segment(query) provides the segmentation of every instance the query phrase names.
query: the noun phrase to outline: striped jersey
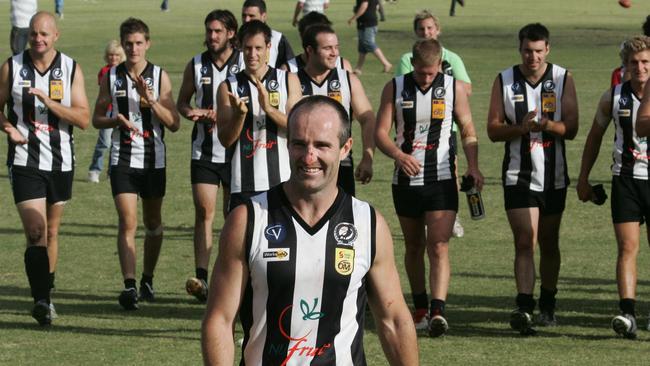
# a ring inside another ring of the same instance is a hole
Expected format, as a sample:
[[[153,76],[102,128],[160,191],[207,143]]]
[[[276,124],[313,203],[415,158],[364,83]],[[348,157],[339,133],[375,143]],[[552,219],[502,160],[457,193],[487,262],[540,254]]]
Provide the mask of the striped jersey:
[[[165,168],[166,149],[164,142],[164,127],[143,97],[140,96],[136,89],[135,82],[128,73],[124,62],[111,68],[108,80],[113,110],[123,115],[135,126],[135,130],[130,131],[122,127],[117,127],[113,129],[111,145],[111,166],[116,166],[140,169]],[[148,62],[141,74],[147,84],[152,90],[155,100],[159,100],[160,94],[160,85],[162,69],[158,66]]]
[[[396,145],[403,152],[412,156],[420,163],[421,169],[417,176],[411,177],[406,174],[400,169],[396,168],[393,177],[393,185],[406,186],[422,186],[438,181],[451,179],[455,177],[455,144],[453,143],[452,126],[455,98],[455,78],[439,72],[429,87],[425,90],[421,90],[413,76],[413,72],[406,74],[393,79],[395,113]]]
[[[364,319],[366,300],[366,276],[373,262],[375,254],[376,216],[373,208],[367,203],[356,199],[340,190],[334,203],[316,225],[309,227],[293,209],[280,185],[253,198],[248,205],[248,219],[246,239],[246,250],[248,269],[248,280],[240,311],[240,317],[244,332],[243,352],[241,365],[366,365],[363,343]]]
[[[315,82],[305,71],[304,69],[300,69],[297,74],[301,85],[302,96],[320,95],[327,96],[338,101],[347,111],[349,120],[352,121],[352,114],[351,99],[352,95],[350,78],[348,72],[340,68],[335,68],[330,70],[326,78],[320,83]],[[340,162],[342,166],[352,166],[352,151],[348,156]]]
[[[290,72],[295,73],[304,68],[306,65],[305,61],[303,59],[304,54],[301,54],[287,61],[288,68]],[[334,67],[338,68],[343,69],[344,65],[343,59],[340,55],[336,60],[336,66]]]
[[[230,188],[232,193],[265,191],[289,178],[290,170],[287,143],[287,133],[286,128],[280,128],[265,114],[258,101],[258,90],[253,82],[244,71],[227,78],[229,91],[246,103],[248,109],[240,135],[232,151],[231,168],[231,181]],[[286,106],[288,95],[288,72],[270,67],[261,81],[267,90],[271,105],[286,114]]]
[[[290,59],[293,58],[293,51],[288,41],[284,35],[280,32],[272,29],[271,40],[271,48],[268,55],[268,65],[274,68],[278,68],[284,64]]]
[[[205,109],[216,109],[217,106],[216,99],[218,88],[221,82],[243,70],[244,66],[239,49],[234,51],[224,65],[220,69],[213,61],[210,52],[206,51],[195,56],[192,60],[192,64],[193,78],[195,90],[195,103],[198,108]],[[216,123],[194,123],[192,134],[192,159],[217,163],[225,163],[230,159],[226,157],[226,150],[219,140],[217,133]]]
[[[569,186],[569,181],[566,160],[564,139],[553,135],[547,132],[531,132],[506,143],[502,171],[503,186],[522,186],[538,192],[554,189],[561,189]],[[520,124],[526,114],[537,108],[538,112],[538,121],[543,115],[550,120],[561,120],[562,112],[562,100],[567,74],[567,70],[559,66],[548,63],[546,71],[540,80],[534,85],[529,83],[521,72],[518,66],[514,66],[500,73],[499,77],[501,84],[502,96],[505,114],[505,123],[510,124]]]
[[[648,159],[647,138],[637,136],[635,129],[637,114],[638,109],[640,105],[640,100],[633,91],[630,80],[614,87],[612,91],[612,103],[611,107],[612,115],[616,127],[613,148],[613,155],[612,174],[618,176],[624,176],[642,180],[648,180]]]
[[[67,107],[71,107],[71,90],[77,63],[65,54],[58,51],[49,67],[43,72],[36,69],[27,50],[12,57],[8,60],[9,70],[9,85],[1,86],[9,89],[10,93],[7,104],[8,120],[28,141],[25,145],[17,145],[8,140],[8,148],[7,165],[33,168],[45,171],[72,171],[74,167],[74,153],[73,126],[49,111],[47,107],[35,96],[29,94],[29,88],[36,88],[42,90],[53,100],[58,102]]]

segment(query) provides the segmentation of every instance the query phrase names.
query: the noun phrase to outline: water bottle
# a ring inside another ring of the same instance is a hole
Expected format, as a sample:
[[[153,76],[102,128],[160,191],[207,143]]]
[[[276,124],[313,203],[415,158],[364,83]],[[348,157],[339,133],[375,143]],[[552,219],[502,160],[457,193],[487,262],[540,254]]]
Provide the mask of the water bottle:
[[[480,191],[475,187],[473,176],[463,176],[461,183],[461,191],[466,193],[470,213],[472,220],[479,220],[485,218],[485,210]]]

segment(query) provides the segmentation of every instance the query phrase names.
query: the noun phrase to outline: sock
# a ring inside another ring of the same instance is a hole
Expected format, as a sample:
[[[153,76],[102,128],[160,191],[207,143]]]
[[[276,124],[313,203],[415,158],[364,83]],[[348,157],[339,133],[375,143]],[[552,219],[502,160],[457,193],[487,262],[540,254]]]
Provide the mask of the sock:
[[[197,278],[203,280],[207,282],[208,276],[208,272],[207,270],[203,268],[198,267],[195,269],[196,277]]]
[[[557,289],[553,291],[545,289],[545,288],[540,286],[539,307],[540,311],[550,312],[554,312],[556,303],[555,295],[557,294]]]
[[[46,247],[42,246],[30,246],[25,250],[24,257],[25,268],[31,290],[31,293],[35,303],[41,300],[46,300],[49,304],[50,300],[49,295],[50,289],[49,266],[49,260]]]
[[[425,290],[424,292],[417,294],[412,294],[413,304],[415,309],[428,309],[429,302],[427,294]]]
[[[54,289],[55,287],[55,272],[51,272],[50,274],[49,272],[50,288],[50,289]]]
[[[150,276],[143,273],[140,281],[142,285],[142,283],[146,283],[150,285],[151,287],[153,284],[153,275]]]
[[[534,310],[536,303],[534,299],[532,294],[528,294],[518,293],[517,297],[516,298],[516,304],[518,308],[527,313],[532,314]]]
[[[625,314],[629,314],[633,316],[637,316],[635,314],[635,299],[626,298],[619,300],[619,307],[622,313]]]
[[[436,315],[444,315],[445,306],[445,302],[444,300],[436,299],[432,299],[430,303],[430,314],[432,317]]]
[[[131,278],[129,279],[125,279],[124,281],[124,285],[125,289],[134,288],[136,288],[136,280]]]

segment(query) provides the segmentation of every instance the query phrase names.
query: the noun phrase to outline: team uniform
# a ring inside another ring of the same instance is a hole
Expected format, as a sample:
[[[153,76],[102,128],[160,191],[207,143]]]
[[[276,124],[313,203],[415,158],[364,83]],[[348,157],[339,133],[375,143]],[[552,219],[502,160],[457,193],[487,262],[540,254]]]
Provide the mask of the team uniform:
[[[303,58],[304,53],[294,57],[287,61],[287,65],[290,72],[294,73],[298,73],[298,71],[305,68],[306,64]],[[344,69],[344,64],[343,59],[340,55],[336,60],[336,68]]]
[[[303,96],[320,95],[327,96],[338,101],[344,107],[348,114],[348,118],[352,121],[352,113],[351,102],[352,94],[349,73],[341,68],[338,67],[330,70],[328,75],[320,84],[315,82],[303,69],[299,70],[297,75],[300,82]],[[353,166],[352,151],[350,154],[340,162],[339,174],[337,183],[346,193],[355,196],[355,186]]]
[[[283,65],[287,63],[288,60],[294,58],[293,51],[286,37],[282,33],[272,29],[271,42],[271,48],[268,55],[268,65],[274,68],[279,68]]]
[[[74,173],[74,153],[73,126],[49,111],[37,97],[29,94],[29,88],[36,88],[46,92],[51,99],[67,107],[71,107],[71,89],[77,64],[74,60],[59,51],[48,69],[42,74],[35,67],[28,52],[25,51],[8,59],[10,81],[7,86],[10,90],[7,106],[9,122],[29,141],[23,145],[17,145],[8,140],[8,151],[7,162],[15,203],[44,197],[50,204],[67,201],[71,198],[71,190]]]
[[[332,206],[316,225],[309,227],[293,209],[280,185],[267,192],[252,198],[247,204],[248,218],[246,233],[246,260],[248,267],[248,279],[240,312],[244,335],[242,365],[296,365],[300,364],[325,365],[366,365],[363,343],[364,315],[367,297],[366,276],[373,263],[375,252],[376,218],[374,210],[368,203],[357,200],[340,190]]]
[[[635,131],[637,112],[640,105],[640,100],[632,90],[631,83],[628,81],[613,87],[612,94],[611,114],[615,124],[615,137],[613,146],[612,183],[612,191],[611,208],[613,223],[634,222],[643,222],[645,218],[650,218],[650,188],[648,184],[648,158],[647,139],[638,137]]]
[[[542,215],[562,213],[564,209],[567,189],[569,184],[564,139],[547,132],[531,132],[506,143],[502,171],[502,181],[504,189],[505,210],[538,206]],[[499,77],[505,114],[505,123],[510,124],[520,124],[526,114],[537,108],[539,119],[544,116],[551,120],[560,120],[562,113],[562,99],[568,70],[548,62],[546,72],[535,85],[531,85],[525,78],[517,65],[500,73]]]
[[[135,129],[131,130],[121,127],[114,127],[111,140],[111,164],[110,177],[113,196],[123,193],[137,193],[143,198],[159,198],[165,196],[166,182],[166,148],[164,142],[164,127],[146,101],[138,93],[135,87],[135,81],[131,79],[124,62],[110,69],[107,80],[112,102],[112,110],[123,115],[134,125]],[[141,75],[152,91],[155,100],[159,100],[162,69],[158,66],[148,62]]]
[[[393,198],[397,214],[406,217],[421,217],[426,211],[443,210],[458,211],[458,195],[456,187],[455,168],[456,152],[452,130],[452,123],[455,98],[455,78],[439,72],[429,88],[423,91],[418,87],[412,72],[393,79],[396,134],[395,142],[401,151],[414,157],[420,163],[421,169],[417,176],[410,177],[396,167],[393,177]]]
[[[289,179],[290,173],[286,128],[281,128],[268,118],[258,102],[258,90],[253,82],[246,73],[243,71],[227,79],[227,84],[229,91],[246,103],[248,109],[240,135],[232,151],[231,168],[231,197],[229,207],[232,209],[246,198],[269,189],[276,185]],[[270,104],[281,112],[286,113],[286,105],[288,98],[288,72],[270,67],[261,81],[269,94]]]
[[[230,157],[228,151],[220,142],[218,138],[216,123],[195,123],[192,131],[191,184],[203,183],[217,185],[223,184],[227,188],[230,184]],[[208,50],[193,57],[191,61],[195,91],[195,103],[198,108],[205,109],[216,109],[216,95],[220,83],[245,68],[240,50],[233,50],[232,54],[225,64],[220,68],[215,65]]]

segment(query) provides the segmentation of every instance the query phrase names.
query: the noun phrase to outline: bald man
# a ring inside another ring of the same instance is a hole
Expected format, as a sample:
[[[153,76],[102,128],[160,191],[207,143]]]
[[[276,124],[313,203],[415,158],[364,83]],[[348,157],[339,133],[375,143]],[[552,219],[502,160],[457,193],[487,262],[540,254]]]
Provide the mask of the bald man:
[[[0,122],[2,129],[8,136],[8,159],[9,177],[17,210],[21,219],[27,242],[24,258],[26,272],[34,301],[32,315],[40,325],[49,325],[55,314],[49,293],[54,286],[54,277],[58,256],[58,231],[65,203],[70,199],[74,165],[72,127],[84,129],[89,125],[89,108],[84,86],[84,78],[80,66],[72,59],[54,48],[59,36],[56,20],[51,13],[39,12],[30,20],[29,49],[8,59],[0,68],[0,111],[7,109],[7,114],[0,112]]]

